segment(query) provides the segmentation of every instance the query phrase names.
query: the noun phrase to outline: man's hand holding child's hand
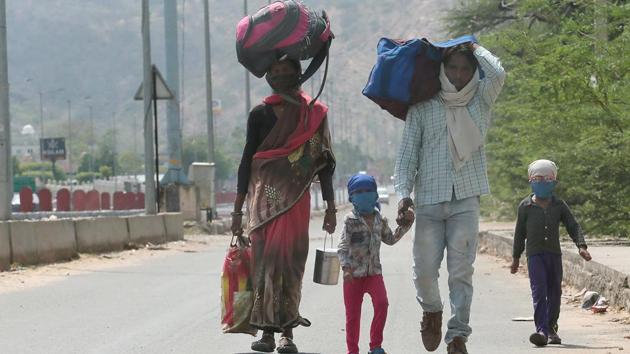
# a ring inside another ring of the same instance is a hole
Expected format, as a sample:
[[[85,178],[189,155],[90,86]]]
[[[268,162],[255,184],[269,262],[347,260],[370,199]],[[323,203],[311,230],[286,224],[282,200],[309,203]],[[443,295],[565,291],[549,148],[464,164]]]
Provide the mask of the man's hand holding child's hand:
[[[400,226],[407,226],[412,224],[415,220],[415,215],[413,211],[411,210],[407,210],[405,211],[400,213],[396,219],[396,223]]]
[[[587,250],[586,248],[580,247],[579,250],[579,254],[584,260],[589,261],[593,258],[591,256],[590,254]]]
[[[409,198],[403,198],[399,203],[398,208],[398,212],[397,216],[396,221],[399,226],[407,226],[412,224],[415,220],[415,215],[413,211],[414,207],[413,201]]]
[[[520,265],[519,260],[520,259],[513,259],[512,263],[510,267],[510,273],[513,274],[517,273]]]

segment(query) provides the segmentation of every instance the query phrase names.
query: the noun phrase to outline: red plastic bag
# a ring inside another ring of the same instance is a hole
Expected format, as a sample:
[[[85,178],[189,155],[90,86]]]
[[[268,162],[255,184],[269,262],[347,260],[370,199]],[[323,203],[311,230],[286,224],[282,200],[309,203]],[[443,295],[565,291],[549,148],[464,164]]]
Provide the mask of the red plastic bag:
[[[242,236],[238,236],[236,243],[233,238],[225,258],[221,278],[222,327],[223,333],[244,333],[254,335],[257,333],[257,329],[250,326],[251,311],[253,306],[253,294],[251,276],[251,249],[248,243]]]

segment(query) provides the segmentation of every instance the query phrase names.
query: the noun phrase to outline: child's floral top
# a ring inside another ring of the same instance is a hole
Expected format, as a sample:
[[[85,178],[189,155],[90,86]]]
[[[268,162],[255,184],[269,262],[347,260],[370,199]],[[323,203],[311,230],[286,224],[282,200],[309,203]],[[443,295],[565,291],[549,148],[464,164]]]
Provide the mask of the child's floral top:
[[[410,229],[411,225],[407,226],[398,226],[394,233],[389,226],[387,219],[379,213],[375,211],[375,215],[373,228],[371,233],[365,220],[354,211],[346,215],[340,242],[338,246],[338,253],[342,267],[351,269],[353,277],[361,277],[382,274],[382,267],[380,261],[380,246],[381,242],[392,245],[399,241],[406,232]]]

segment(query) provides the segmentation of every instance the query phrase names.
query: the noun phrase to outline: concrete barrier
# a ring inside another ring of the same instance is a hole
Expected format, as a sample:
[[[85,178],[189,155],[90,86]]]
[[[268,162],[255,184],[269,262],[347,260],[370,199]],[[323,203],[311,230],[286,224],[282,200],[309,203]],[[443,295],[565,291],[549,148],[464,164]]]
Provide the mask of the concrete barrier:
[[[162,215],[145,215],[143,216],[135,216],[127,218],[129,234],[131,243],[142,244],[150,243],[155,244],[166,243],[166,232],[164,220]]]
[[[97,218],[49,220],[14,220],[7,222],[0,222],[0,271],[9,269],[12,263],[17,263],[23,265],[36,265],[70,260],[78,255],[78,252],[87,253],[109,252],[123,250],[128,243],[142,245],[148,243],[159,244],[183,239],[183,215],[179,213],[167,213],[158,215],[143,216],[114,216]]]
[[[165,213],[160,215],[162,215],[165,227],[166,239],[167,242],[181,240],[183,239],[183,213]]]
[[[74,224],[72,220],[57,220],[44,222],[32,221],[17,221],[9,223],[12,252],[12,262],[24,265],[30,265],[50,263],[65,260],[69,260],[77,256],[77,248]]]
[[[592,261],[586,262],[578,255],[574,253],[563,252],[563,280],[567,283],[579,289],[585,288],[591,291],[595,291],[601,294],[609,300],[613,305],[624,308],[630,312],[630,293],[629,280],[630,276],[599,263]],[[479,233],[479,249],[496,256],[511,260],[512,254],[513,237],[511,232],[486,232]],[[526,257],[522,256],[520,259],[520,264],[526,268]]]
[[[6,222],[0,222],[0,271],[7,270],[10,268],[11,260],[11,248],[10,239],[9,224]]]
[[[119,251],[124,249],[126,244],[130,242],[129,232],[127,222],[125,218],[113,217],[100,218],[79,219],[75,221],[75,225],[77,238],[77,247],[79,253],[93,253]]]

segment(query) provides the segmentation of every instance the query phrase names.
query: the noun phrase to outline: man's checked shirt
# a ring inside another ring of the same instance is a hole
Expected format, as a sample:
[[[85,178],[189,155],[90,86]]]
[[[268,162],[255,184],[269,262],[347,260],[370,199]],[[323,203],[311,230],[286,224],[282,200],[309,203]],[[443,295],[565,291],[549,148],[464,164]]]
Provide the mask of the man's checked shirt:
[[[451,201],[453,194],[457,200],[489,193],[485,152],[483,147],[474,153],[459,171],[455,171],[448,145],[448,132],[446,122],[446,109],[442,99],[437,94],[435,97],[412,106],[407,115],[401,143],[396,162],[395,172],[396,176],[395,188],[400,198],[409,197],[415,186],[415,205],[428,205]],[[480,81],[477,92],[467,106],[471,117],[484,138],[491,119],[491,107],[501,91],[506,75],[498,59],[482,46],[473,51],[485,75]]]

